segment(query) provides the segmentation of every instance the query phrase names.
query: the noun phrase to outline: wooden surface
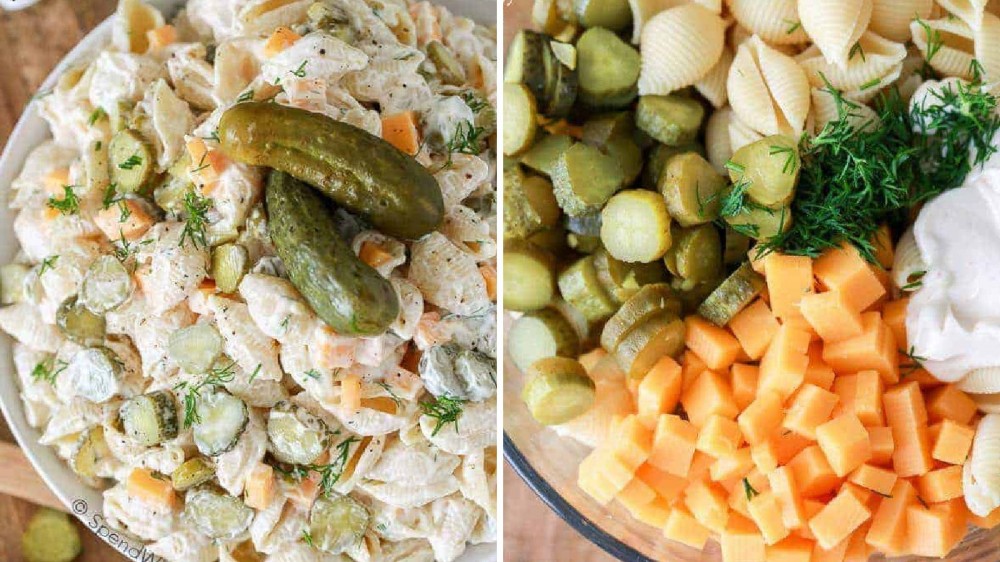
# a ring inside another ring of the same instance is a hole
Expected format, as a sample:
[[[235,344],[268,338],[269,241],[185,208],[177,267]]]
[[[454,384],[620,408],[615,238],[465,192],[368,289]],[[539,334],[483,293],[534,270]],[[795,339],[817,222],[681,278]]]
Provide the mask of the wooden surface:
[[[12,129],[26,104],[55,64],[91,29],[113,12],[115,0],[43,0],[39,4],[19,12],[0,12],[0,138],[5,145]],[[20,550],[20,538],[27,523],[38,508],[35,504],[0,493],[0,561],[17,562],[23,560]],[[55,499],[38,485],[44,486],[22,457],[11,457],[9,446],[0,445],[0,490],[12,490],[51,502]],[[114,562],[126,559],[79,524],[84,551],[78,562]],[[12,444],[13,438],[5,423],[0,420],[0,441]],[[14,462],[3,462],[12,458]]]
[[[504,472],[504,551],[503,558],[505,562],[551,562],[562,561],[585,562],[611,562],[613,558],[581,536],[539,500],[539,499],[505,463]],[[517,30],[530,25],[531,0],[504,0],[504,37],[506,45]]]

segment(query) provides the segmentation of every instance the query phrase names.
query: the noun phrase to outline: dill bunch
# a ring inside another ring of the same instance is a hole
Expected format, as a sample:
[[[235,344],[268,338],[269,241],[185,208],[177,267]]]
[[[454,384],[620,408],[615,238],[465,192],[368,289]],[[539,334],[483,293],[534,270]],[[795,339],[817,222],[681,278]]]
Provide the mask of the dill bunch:
[[[873,235],[882,223],[898,226],[905,225],[911,209],[945,191],[960,186],[969,171],[985,162],[998,149],[990,144],[1000,125],[996,97],[982,90],[977,80],[971,84],[944,84],[933,91],[924,103],[909,107],[895,88],[880,93],[875,104],[877,119],[858,125],[858,104],[845,98],[827,82],[825,89],[837,101],[838,119],[826,125],[820,133],[812,137],[804,136],[800,144],[802,163],[800,179],[792,206],[793,223],[787,231],[762,244],[762,252],[778,251],[788,254],[815,257],[845,241],[854,245],[868,261],[874,262]]]

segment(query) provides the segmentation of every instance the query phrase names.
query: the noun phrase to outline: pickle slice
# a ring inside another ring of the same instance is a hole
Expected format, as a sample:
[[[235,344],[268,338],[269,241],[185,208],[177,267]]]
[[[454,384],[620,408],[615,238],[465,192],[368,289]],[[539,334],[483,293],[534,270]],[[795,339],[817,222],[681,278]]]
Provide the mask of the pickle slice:
[[[549,308],[526,314],[514,321],[507,335],[508,350],[516,366],[524,372],[538,359],[555,356],[568,357],[576,357],[580,349],[580,340],[576,331],[567,319],[555,309]]]
[[[632,378],[641,378],[664,356],[677,357],[683,350],[686,331],[684,321],[668,311],[648,320],[632,330],[622,339],[615,349],[615,357],[620,367]]]
[[[207,372],[213,365],[222,352],[223,340],[215,326],[207,322],[202,322],[176,330],[168,338],[168,354],[186,373],[199,374]]]
[[[211,460],[204,457],[194,457],[186,461],[176,468],[171,474],[171,482],[174,489],[180,491],[185,491],[212,480],[215,476],[216,472],[215,467]]]
[[[198,417],[198,421],[194,423],[193,437],[198,450],[204,455],[215,456],[228,451],[235,447],[240,437],[245,430],[249,419],[248,408],[243,400],[219,389],[213,392],[203,392],[198,400],[196,408]]]
[[[141,445],[148,446],[156,445],[177,436],[178,432],[178,423],[175,399],[171,392],[166,390],[162,390],[134,397],[126,401],[119,410],[119,419],[126,435]]]
[[[279,461],[291,464],[309,464],[316,460],[330,445],[330,436],[326,424],[320,419],[299,406],[286,402],[281,402],[268,413],[267,430],[270,451]]]
[[[82,433],[71,455],[70,466],[77,474],[84,478],[92,479],[97,477],[97,465],[102,459],[109,458],[112,454],[105,439],[103,426],[95,426]]]
[[[614,302],[601,285],[598,279],[593,256],[589,255],[582,258],[561,273],[558,280],[558,284],[562,297],[571,305],[578,310],[591,322],[599,322],[610,316],[616,309]]]
[[[736,270],[705,299],[698,309],[698,314],[719,326],[726,326],[732,319],[737,314],[752,302],[761,292],[765,285],[765,278],[754,271],[749,263],[744,263]]]
[[[95,260],[88,269],[82,282],[79,302],[94,314],[100,316],[116,308],[126,301],[131,294],[133,288],[131,275],[116,257],[109,255],[102,255]]]
[[[90,311],[79,300],[78,296],[73,296],[66,299],[60,306],[56,314],[56,323],[63,335],[74,342],[84,346],[94,346],[103,343],[106,332],[105,318]]]
[[[604,326],[601,336],[601,345],[608,353],[613,353],[621,342],[632,330],[648,321],[653,317],[663,314],[678,316],[682,313],[682,306],[675,293],[667,283],[657,283],[643,286],[638,292],[622,305]]]
[[[522,391],[522,398],[534,418],[544,425],[556,425],[568,422],[585,413],[593,406],[595,399],[595,383],[587,374],[583,366],[577,360],[561,357],[542,358],[533,363],[528,370],[528,379]]]
[[[26,562],[70,562],[79,556],[82,551],[82,546],[79,533],[67,514],[46,508],[40,508],[31,519],[22,537],[22,553]]]
[[[236,538],[247,530],[255,514],[254,510],[245,505],[240,499],[223,492],[207,487],[189,490],[185,496],[185,503],[183,515],[194,527],[209,538],[226,540]]]
[[[333,554],[339,554],[358,544],[362,539],[367,531],[371,516],[367,508],[358,501],[348,496],[332,495],[319,497],[313,505],[309,515],[309,529],[312,545],[320,550]]]

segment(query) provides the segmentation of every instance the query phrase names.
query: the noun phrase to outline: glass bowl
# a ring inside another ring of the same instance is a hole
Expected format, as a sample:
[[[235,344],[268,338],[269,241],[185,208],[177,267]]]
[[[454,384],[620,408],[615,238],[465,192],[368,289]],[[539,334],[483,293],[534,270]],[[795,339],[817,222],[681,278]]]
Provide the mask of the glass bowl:
[[[587,539],[618,559],[632,562],[659,561],[682,562],[705,562],[722,560],[719,547],[713,539],[700,551],[666,539],[660,530],[637,521],[617,501],[603,507],[583,492],[576,484],[578,463],[590,452],[590,448],[539,424],[532,418],[520,396],[525,377],[514,365],[509,355],[505,354],[504,361],[503,398],[504,456],[513,469],[540,498],[565,521]],[[1000,526],[988,531],[974,527],[945,560],[949,562],[1000,562]],[[917,562],[943,559],[912,557],[891,558],[893,562]],[[873,561],[886,560],[882,555],[871,557]]]

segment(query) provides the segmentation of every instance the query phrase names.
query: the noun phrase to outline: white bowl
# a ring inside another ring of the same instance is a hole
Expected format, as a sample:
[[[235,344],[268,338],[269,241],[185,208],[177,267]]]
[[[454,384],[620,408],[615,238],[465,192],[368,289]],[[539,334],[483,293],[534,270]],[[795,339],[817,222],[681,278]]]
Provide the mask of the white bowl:
[[[72,470],[48,447],[38,443],[41,432],[27,424],[12,363],[11,338],[0,334],[0,407],[18,443],[39,474],[56,496],[86,525],[97,532],[103,520],[94,516],[103,514],[102,495],[97,491],[83,484]],[[29,152],[50,136],[47,123],[40,117],[35,103],[29,103],[8,139],[0,160],[0,264],[11,262],[18,250],[13,230],[14,213],[7,207],[8,187],[19,174]],[[59,63],[42,84],[40,91],[53,87],[61,74],[67,69],[98,51],[110,41],[112,27],[110,17],[84,37],[78,45]],[[488,24],[496,24],[496,3],[491,0],[433,0],[455,12]],[[133,559],[142,545],[135,539],[113,534],[105,527],[98,535],[113,547],[126,554],[132,549]],[[471,546],[460,560],[464,562],[489,562],[497,560],[496,545]],[[153,0],[149,1],[166,15],[173,15],[184,4],[184,0]]]

